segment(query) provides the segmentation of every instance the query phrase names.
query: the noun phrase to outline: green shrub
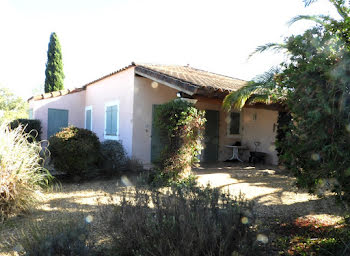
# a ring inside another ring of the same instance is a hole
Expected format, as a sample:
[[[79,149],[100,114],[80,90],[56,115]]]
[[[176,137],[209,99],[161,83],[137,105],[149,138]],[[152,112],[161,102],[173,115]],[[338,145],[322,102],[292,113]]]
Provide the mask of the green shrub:
[[[29,135],[25,132],[22,126],[19,126],[11,131],[8,124],[2,124],[0,127],[0,221],[5,219],[11,215],[27,210],[35,203],[38,195],[36,191],[48,185],[49,180],[53,177],[44,169],[42,167],[43,160],[40,156],[41,147],[39,142],[35,142],[29,143],[28,140]]]
[[[49,227],[45,227],[44,225],[32,224],[28,230],[26,230],[22,237],[19,239],[17,247],[15,248],[21,255],[50,256],[74,255],[75,256],[95,255],[93,244],[89,241],[90,235],[90,228],[88,224],[83,221],[79,222],[71,220],[72,221],[54,223]]]
[[[110,232],[112,240],[114,255],[237,255],[259,255],[257,237],[252,228],[255,220],[251,204],[239,198],[234,199],[228,194],[221,194],[218,189],[196,187],[192,184],[183,184],[167,190],[165,194],[158,191],[151,191],[137,188],[134,195],[123,196],[121,201],[112,212],[108,210]]]
[[[201,139],[203,138],[202,134],[204,129],[205,120],[204,116],[205,112],[199,110],[192,104],[182,100],[173,100],[171,102],[158,106],[156,110],[156,124],[160,129],[162,136],[166,138],[167,143],[165,148],[161,154],[160,165],[160,169],[166,176],[175,180],[183,178],[190,175],[192,165],[199,161],[196,157],[200,152],[202,148]]]
[[[41,141],[41,132],[42,134],[41,126],[41,122],[40,120],[32,119],[15,119],[17,120],[13,120],[10,124],[10,128],[13,129],[18,128],[16,127],[20,126],[24,127],[24,131],[29,134],[32,135],[27,137],[30,143],[31,142],[35,139],[35,141]]]
[[[127,158],[123,145],[118,141],[111,140],[107,140],[101,143],[101,150],[103,165],[103,169],[107,172],[111,173],[112,172],[114,173],[120,171],[125,171],[127,167]]]
[[[49,139],[49,149],[51,153],[51,160],[53,163],[56,170],[59,171],[64,172],[70,175],[88,175],[89,171],[94,171],[98,168],[101,157],[100,154],[100,143],[98,138],[95,133],[85,129],[70,126],[65,128],[64,128]]]

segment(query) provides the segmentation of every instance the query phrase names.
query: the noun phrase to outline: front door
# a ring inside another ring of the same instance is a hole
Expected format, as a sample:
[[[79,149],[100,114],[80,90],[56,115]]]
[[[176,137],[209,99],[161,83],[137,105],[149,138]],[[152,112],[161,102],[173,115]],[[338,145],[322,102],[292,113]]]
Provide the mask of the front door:
[[[216,162],[218,159],[219,137],[219,111],[211,110],[206,110],[205,117],[207,121],[206,120],[205,129],[204,140],[203,161],[206,162]]]
[[[159,128],[155,123],[155,112],[157,108],[160,105],[153,105],[152,110],[152,122],[151,141],[151,161],[152,163],[156,163],[159,162],[161,153],[163,150],[166,144],[164,136],[162,136]]]
[[[60,131],[61,128],[69,126],[68,125],[68,110],[58,109],[50,109],[49,107],[48,112],[48,124],[47,137],[48,139],[53,135]]]

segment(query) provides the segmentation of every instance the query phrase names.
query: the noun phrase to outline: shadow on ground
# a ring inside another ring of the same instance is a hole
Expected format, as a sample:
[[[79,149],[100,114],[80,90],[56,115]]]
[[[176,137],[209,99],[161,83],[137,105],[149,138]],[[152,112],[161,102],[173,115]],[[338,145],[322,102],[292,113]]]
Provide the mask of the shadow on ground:
[[[193,170],[198,177],[200,184],[205,185],[208,183],[225,191],[229,191],[232,195],[244,194],[246,199],[254,200],[256,207],[255,207],[258,217],[269,218],[294,218],[307,215],[318,214],[341,215],[342,210],[336,203],[334,195],[326,194],[321,198],[314,195],[310,195],[306,190],[298,190],[295,185],[295,179],[289,175],[287,171],[278,168],[274,166],[260,165],[253,166],[243,163],[215,163],[217,164],[203,165]]]

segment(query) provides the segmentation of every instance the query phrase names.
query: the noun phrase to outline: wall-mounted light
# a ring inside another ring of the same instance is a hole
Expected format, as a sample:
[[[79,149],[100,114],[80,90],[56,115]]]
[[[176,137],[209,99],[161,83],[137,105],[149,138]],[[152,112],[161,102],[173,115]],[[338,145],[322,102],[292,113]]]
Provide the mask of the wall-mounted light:
[[[257,119],[257,114],[255,112],[252,117],[253,121],[256,121]]]

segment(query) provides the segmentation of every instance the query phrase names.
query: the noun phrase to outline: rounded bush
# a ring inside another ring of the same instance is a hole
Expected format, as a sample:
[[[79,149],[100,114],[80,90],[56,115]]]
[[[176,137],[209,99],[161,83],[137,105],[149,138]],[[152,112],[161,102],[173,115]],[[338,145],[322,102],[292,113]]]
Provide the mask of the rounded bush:
[[[68,127],[64,128],[49,139],[49,149],[51,152],[51,160],[53,163],[56,170],[73,175],[81,175],[85,172],[97,170],[100,158],[100,143],[98,138],[95,133],[85,129],[72,126]]]
[[[122,171],[126,169],[127,162],[127,158],[126,153],[122,144],[118,141],[111,140],[107,140],[101,143],[101,151],[103,163],[103,166],[104,170],[109,171]]]

